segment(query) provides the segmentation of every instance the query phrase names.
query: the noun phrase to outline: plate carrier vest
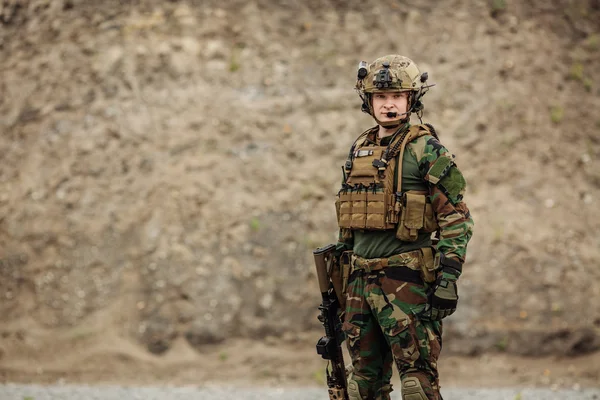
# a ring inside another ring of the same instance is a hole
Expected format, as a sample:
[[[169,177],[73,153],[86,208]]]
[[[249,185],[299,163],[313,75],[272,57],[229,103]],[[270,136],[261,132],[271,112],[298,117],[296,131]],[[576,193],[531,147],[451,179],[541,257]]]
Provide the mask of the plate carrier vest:
[[[345,166],[345,179],[336,201],[337,218],[339,227],[343,229],[360,230],[385,230],[396,229],[396,238],[405,241],[416,241],[419,233],[436,231],[438,227],[427,192],[419,191],[401,192],[402,168],[403,155],[406,145],[418,137],[429,135],[437,136],[434,130],[427,125],[412,125],[409,129],[402,133],[387,146],[365,145],[369,130],[360,135],[355,142]]]

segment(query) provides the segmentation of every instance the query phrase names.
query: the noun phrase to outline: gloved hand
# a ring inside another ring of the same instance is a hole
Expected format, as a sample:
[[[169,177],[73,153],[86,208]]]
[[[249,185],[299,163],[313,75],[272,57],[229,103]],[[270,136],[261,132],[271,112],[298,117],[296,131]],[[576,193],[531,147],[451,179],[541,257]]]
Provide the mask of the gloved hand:
[[[429,292],[428,297],[428,303],[425,309],[421,315],[422,319],[435,320],[440,320],[454,313],[456,310],[459,297],[457,291],[457,280],[461,272],[462,266],[459,262],[446,258],[442,256],[441,265],[436,281]]]

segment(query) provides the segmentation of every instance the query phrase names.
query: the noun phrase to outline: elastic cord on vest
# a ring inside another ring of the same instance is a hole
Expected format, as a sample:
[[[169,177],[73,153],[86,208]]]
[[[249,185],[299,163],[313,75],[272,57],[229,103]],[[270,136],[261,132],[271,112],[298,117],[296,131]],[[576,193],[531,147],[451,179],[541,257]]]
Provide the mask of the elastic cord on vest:
[[[423,124],[425,125],[429,128],[432,135],[433,136],[438,140],[439,140],[439,136],[438,136],[437,132],[432,124],[428,123]]]
[[[408,133],[409,125],[407,121],[404,126],[396,131],[393,136],[382,156],[385,157],[385,160],[388,161],[394,157],[395,157],[404,139]],[[397,135],[402,135],[400,140],[396,140]]]

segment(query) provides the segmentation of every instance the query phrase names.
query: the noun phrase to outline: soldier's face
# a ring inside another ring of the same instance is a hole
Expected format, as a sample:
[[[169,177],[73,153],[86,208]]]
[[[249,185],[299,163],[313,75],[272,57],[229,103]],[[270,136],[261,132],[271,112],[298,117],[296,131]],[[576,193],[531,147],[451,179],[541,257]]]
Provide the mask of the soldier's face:
[[[383,122],[399,120],[407,117],[403,113],[407,112],[408,104],[408,92],[381,92],[379,93],[374,93],[372,101],[373,105],[373,111],[378,120]],[[396,117],[388,117],[388,112],[396,113]]]

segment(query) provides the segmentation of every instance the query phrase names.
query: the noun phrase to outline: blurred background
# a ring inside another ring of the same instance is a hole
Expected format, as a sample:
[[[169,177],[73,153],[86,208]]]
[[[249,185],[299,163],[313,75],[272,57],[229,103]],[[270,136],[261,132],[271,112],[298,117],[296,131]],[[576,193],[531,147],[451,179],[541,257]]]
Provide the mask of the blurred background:
[[[260,384],[324,385],[323,362],[313,348],[322,331],[316,317],[320,300],[311,251],[337,239],[334,204],[345,156],[354,138],[373,125],[354,90],[357,63],[395,52],[412,58],[436,85],[425,97],[425,121],[433,124],[468,180],[467,202],[476,224],[459,290],[460,309],[446,321],[441,363],[442,384],[476,386],[511,384],[560,387],[595,386],[600,379],[600,6],[599,0],[305,1],[81,0],[1,0],[0,11],[0,381],[4,382],[103,382],[195,384],[238,381]]]

